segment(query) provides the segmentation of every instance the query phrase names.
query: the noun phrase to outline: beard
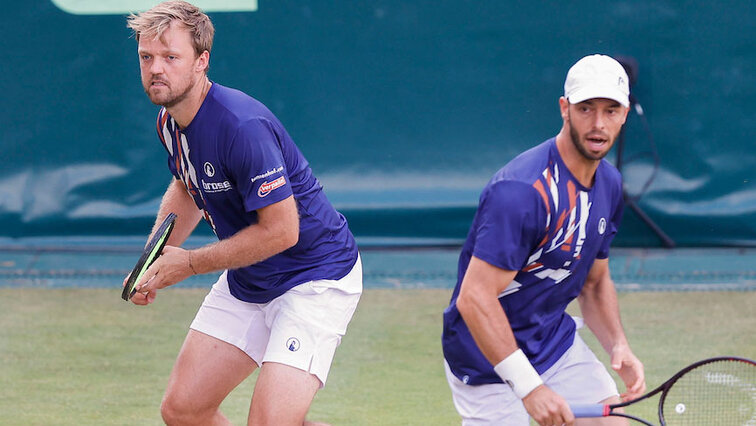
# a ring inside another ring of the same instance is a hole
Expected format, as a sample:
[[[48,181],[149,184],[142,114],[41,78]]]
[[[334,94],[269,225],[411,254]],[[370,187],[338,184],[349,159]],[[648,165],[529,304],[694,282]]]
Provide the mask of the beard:
[[[179,87],[175,90],[174,90],[172,85],[166,85],[162,91],[160,93],[150,92],[151,84],[151,80],[143,89],[153,104],[165,107],[170,108],[178,104],[188,97],[188,95],[195,85],[194,81],[188,80],[184,81],[183,90]],[[167,84],[164,80],[159,80],[161,81]]]
[[[607,135],[608,137],[607,143],[609,147],[609,149],[597,154],[590,151],[588,149],[582,142],[580,136],[576,130],[572,127],[571,122],[568,122],[570,138],[573,144],[577,150],[584,158],[589,160],[596,161],[603,159],[609,152],[614,143],[618,134],[614,135]]]

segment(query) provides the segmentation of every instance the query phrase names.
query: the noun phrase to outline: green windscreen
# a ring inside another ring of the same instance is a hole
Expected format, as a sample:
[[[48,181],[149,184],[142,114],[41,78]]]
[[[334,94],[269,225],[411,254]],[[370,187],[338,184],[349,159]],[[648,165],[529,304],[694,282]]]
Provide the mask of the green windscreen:
[[[562,123],[558,106],[567,70],[580,56],[597,53],[633,58],[638,65],[632,91],[644,114],[633,108],[625,128],[622,172],[629,200],[615,245],[656,247],[661,243],[643,214],[681,246],[756,246],[756,152],[754,148],[756,83],[756,2],[718,1],[659,2],[655,0],[559,2],[357,0],[338,2],[260,1],[205,1],[196,2],[208,10],[216,30],[208,75],[214,82],[244,91],[264,103],[278,117],[306,157],[329,199],[345,216],[358,240],[391,244],[418,243],[455,244],[466,238],[482,188],[495,172],[521,152],[557,134]],[[126,26],[127,12],[151,6],[155,2],[29,0],[3,2],[1,47],[5,54],[0,121],[0,238],[95,235],[146,235],[151,228],[163,194],[172,177],[154,127],[158,108],[149,102],[141,85],[136,42]],[[211,236],[209,227],[201,225],[198,232]],[[617,151],[606,158],[616,163]]]

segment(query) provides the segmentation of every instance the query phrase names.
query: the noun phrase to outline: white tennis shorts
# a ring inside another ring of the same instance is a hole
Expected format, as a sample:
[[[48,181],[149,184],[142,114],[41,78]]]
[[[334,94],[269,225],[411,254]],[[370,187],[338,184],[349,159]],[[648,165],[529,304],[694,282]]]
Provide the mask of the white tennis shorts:
[[[576,332],[574,344],[554,365],[540,376],[547,386],[560,395],[570,404],[584,404],[597,403],[611,397],[618,395],[617,387],[609,373]],[[516,397],[509,385],[501,383],[472,386],[465,384],[453,374],[445,361],[446,377],[451,389],[455,408],[462,418],[462,426],[502,425],[529,426],[529,417],[520,399]]]
[[[362,290],[362,269],[360,257],[347,276],[339,280],[318,280],[304,283],[293,288],[270,302],[260,304],[244,302],[234,297],[229,290],[226,271],[222,274],[205,298],[190,328],[219,339],[237,347],[246,353],[259,366],[266,362],[276,362],[307,371],[316,376],[324,386],[336,350],[356,309]]]

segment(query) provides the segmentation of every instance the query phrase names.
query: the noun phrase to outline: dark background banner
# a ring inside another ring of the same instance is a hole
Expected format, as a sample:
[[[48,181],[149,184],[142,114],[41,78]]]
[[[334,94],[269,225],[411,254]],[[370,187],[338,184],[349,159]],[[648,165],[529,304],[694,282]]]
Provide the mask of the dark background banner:
[[[602,53],[632,57],[638,61],[638,79],[632,90],[646,115],[632,112],[626,127],[623,172],[628,194],[638,197],[638,206],[680,246],[756,246],[755,132],[756,128],[756,3],[735,1],[506,2],[498,1],[375,1],[313,2],[260,0],[257,12],[210,13],[217,29],[209,76],[216,82],[243,90],[265,103],[280,118],[313,166],[333,203],[347,216],[356,235],[364,241],[407,242],[459,241],[465,237],[481,190],[490,176],[519,152],[556,134],[561,124],[557,103],[568,67],[585,54]],[[122,15],[71,15],[57,8],[50,0],[3,1],[1,49],[4,53],[0,108],[0,236],[144,235],[150,230],[162,193],[171,179],[153,126],[157,109],[144,95],[139,79],[136,46]],[[657,246],[661,242],[633,210],[627,209],[617,244],[629,246]],[[654,147],[658,148],[658,169],[653,158]]]

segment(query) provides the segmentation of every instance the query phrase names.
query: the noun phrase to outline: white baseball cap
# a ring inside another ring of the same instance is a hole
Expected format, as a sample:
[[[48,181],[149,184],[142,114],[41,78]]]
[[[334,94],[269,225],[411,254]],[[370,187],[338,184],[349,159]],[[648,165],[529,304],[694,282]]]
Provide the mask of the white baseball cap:
[[[582,58],[569,69],[564,86],[565,98],[572,104],[595,98],[605,98],[614,100],[629,108],[629,79],[622,65],[610,56],[596,54]]]

